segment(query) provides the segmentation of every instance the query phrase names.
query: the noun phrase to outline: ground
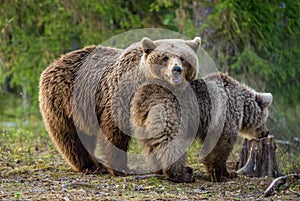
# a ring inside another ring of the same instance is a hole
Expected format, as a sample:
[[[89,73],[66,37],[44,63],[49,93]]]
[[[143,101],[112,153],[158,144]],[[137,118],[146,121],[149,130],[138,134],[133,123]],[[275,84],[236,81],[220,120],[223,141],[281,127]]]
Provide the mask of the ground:
[[[243,176],[220,183],[212,182],[208,181],[204,167],[197,162],[197,156],[198,144],[193,145],[189,153],[188,161],[190,166],[194,167],[196,182],[189,184],[178,184],[167,181],[161,177],[152,177],[146,178],[134,176],[122,177],[113,177],[109,175],[94,175],[90,174],[74,173],[55,148],[42,126],[38,126],[38,128],[30,127],[19,129],[12,129],[0,128],[0,194],[0,200],[106,200],[300,200],[300,181],[296,181],[283,186],[277,194],[267,198],[263,198],[262,195],[274,178],[251,178]],[[237,159],[239,147],[237,145],[229,163],[230,169],[234,169]],[[288,169],[284,166],[287,172],[293,172],[292,168]]]

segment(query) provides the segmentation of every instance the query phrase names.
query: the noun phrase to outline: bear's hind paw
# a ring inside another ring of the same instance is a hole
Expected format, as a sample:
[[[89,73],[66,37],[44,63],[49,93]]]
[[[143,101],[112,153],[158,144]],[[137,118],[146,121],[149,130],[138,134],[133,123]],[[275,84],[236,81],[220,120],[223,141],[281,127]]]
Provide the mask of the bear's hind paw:
[[[89,168],[87,168],[81,171],[82,172],[85,174],[108,174],[108,173],[107,169],[102,166],[98,166],[97,165],[93,166]]]

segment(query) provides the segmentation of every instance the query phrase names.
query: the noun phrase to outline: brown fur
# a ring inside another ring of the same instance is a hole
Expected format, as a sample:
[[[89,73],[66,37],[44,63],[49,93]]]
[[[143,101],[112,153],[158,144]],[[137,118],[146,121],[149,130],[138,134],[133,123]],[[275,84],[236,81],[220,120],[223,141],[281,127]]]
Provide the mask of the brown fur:
[[[85,60],[91,56],[92,53],[95,57],[97,52],[110,52],[108,57],[106,54],[106,59],[111,62],[120,54],[119,50],[112,49],[108,48],[91,46],[84,49],[76,51],[63,55],[43,72],[40,79],[40,90],[39,94],[40,110],[47,130],[58,149],[65,157],[68,162],[75,171],[84,171],[88,170],[93,171],[99,169],[99,171],[103,171],[102,167],[90,153],[88,153],[78,136],[73,120],[72,103],[72,93],[76,75]],[[101,53],[103,57],[105,54]]]
[[[131,110],[133,127],[135,128],[135,135],[140,138],[140,142],[145,149],[145,153],[148,155],[148,166],[154,170],[168,162],[175,162],[164,168],[162,173],[167,177],[177,181],[193,181],[190,169],[185,168],[185,154],[187,141],[194,137],[193,133],[197,133],[200,140],[203,144],[200,156],[212,180],[219,181],[226,177],[236,176],[227,172],[226,166],[226,162],[236,140],[238,133],[242,132],[254,138],[264,137],[269,133],[266,127],[267,111],[267,107],[271,104],[272,98],[272,94],[258,93],[236,81],[227,75],[222,73],[215,73],[202,79],[196,80],[190,82],[193,92],[188,91],[188,87],[183,91],[164,86],[151,83],[145,84],[137,90],[133,99]],[[196,100],[193,99],[192,93],[196,96]],[[195,122],[199,119],[199,123]]]
[[[157,61],[149,58],[159,58],[162,53],[166,50],[165,47],[173,46],[182,52],[173,52],[166,53],[170,56],[175,56],[177,59],[182,56],[187,59],[191,59],[191,64],[184,61],[182,77],[182,82],[177,86],[184,86],[187,82],[195,77],[197,70],[197,60],[187,52],[190,49],[196,50],[199,45],[199,40],[192,41],[174,40],[166,40],[152,41],[146,38],[141,42],[132,45],[125,50],[99,46],[97,47],[93,46],[63,55],[46,69],[42,74],[40,80],[40,90],[39,95],[40,109],[47,130],[58,149],[66,159],[72,168],[76,171],[94,171],[105,172],[106,170],[113,175],[117,175],[127,171],[127,160],[126,153],[130,139],[129,114],[130,95],[145,81],[153,79],[153,75],[161,80],[165,80],[164,74],[157,74],[154,68],[158,65],[162,65],[163,72],[170,71],[169,65],[160,63]],[[80,134],[92,139],[86,141],[81,139]],[[95,153],[91,153],[90,150],[86,150],[86,145],[90,145]],[[98,152],[102,155],[101,162],[105,167],[99,163]],[[96,116],[96,121],[92,120],[94,112]],[[94,102],[96,105],[89,105]],[[171,83],[173,86],[178,84]],[[171,82],[167,79],[167,83]]]
[[[179,105],[185,107],[185,111],[190,109],[190,104],[182,102],[191,90],[188,90],[188,82],[194,79],[197,73],[198,67],[197,55],[194,53],[198,50],[199,42],[190,43],[193,51],[189,50],[184,46],[177,45],[177,41],[159,41],[155,44],[145,38],[142,46],[144,53],[141,65],[141,69],[148,79],[137,90],[131,102],[131,115],[134,135],[137,137],[144,150],[150,171],[157,172],[162,169],[162,172],[166,178],[176,182],[191,182],[194,180],[192,176],[190,168],[185,168],[185,154],[188,129],[195,128],[194,124],[190,128],[186,125],[192,125],[193,119],[185,113],[180,112]],[[180,83],[176,82],[172,73],[173,66],[181,66],[183,70],[181,74]],[[177,96],[181,97],[181,103],[177,101]]]
[[[220,181],[225,177],[235,176],[235,174],[230,174],[226,168],[226,162],[235,142],[239,132],[247,134],[247,137],[258,138],[268,135],[268,130],[266,126],[267,114],[267,107],[272,103],[272,95],[267,93],[259,93],[240,83],[230,77],[226,74],[220,73],[214,73],[200,80],[192,81],[191,85],[194,90],[197,97],[200,111],[200,120],[199,135],[201,142],[204,142],[200,156],[212,180]],[[199,92],[199,88],[203,90],[205,84],[207,86],[208,92],[204,93]],[[220,118],[216,119],[211,117],[215,117],[217,113],[221,114]],[[218,109],[218,105],[223,105],[224,107]],[[216,145],[212,141],[217,138]]]
[[[189,97],[190,93],[193,93],[191,88],[185,88],[185,90],[176,89],[154,83],[150,84],[146,84],[138,89],[132,101],[131,112],[135,138],[137,137],[145,152],[148,166],[152,172],[160,173],[161,172],[156,170],[162,170],[162,174],[167,178],[176,182],[193,182],[192,169],[185,165],[186,152],[188,147],[194,139],[191,135],[191,133],[196,134],[198,128],[196,127],[198,116],[192,112],[197,106],[197,99],[192,100],[193,97]]]

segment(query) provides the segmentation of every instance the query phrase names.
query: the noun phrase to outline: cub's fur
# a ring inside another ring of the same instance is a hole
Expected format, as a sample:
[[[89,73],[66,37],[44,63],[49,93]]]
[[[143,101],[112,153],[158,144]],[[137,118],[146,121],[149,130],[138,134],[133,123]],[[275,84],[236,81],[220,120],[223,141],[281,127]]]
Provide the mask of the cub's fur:
[[[144,146],[146,152],[149,156],[149,166],[155,168],[155,166],[162,166],[168,161],[178,159],[174,164],[163,170],[166,175],[171,175],[175,178],[188,176],[188,174],[178,174],[185,167],[185,142],[194,137],[193,132],[193,128],[197,126],[196,132],[200,140],[203,144],[200,156],[212,180],[221,181],[224,177],[235,176],[229,173],[226,168],[226,162],[236,140],[238,133],[240,132],[253,138],[265,137],[268,133],[266,126],[266,122],[268,114],[268,107],[272,101],[272,95],[269,93],[259,93],[242,84],[225,74],[221,73],[215,73],[198,80],[194,80],[190,82],[193,93],[171,90],[161,85],[149,84],[139,88],[133,99],[131,111],[132,117],[132,123],[136,129],[135,134],[141,137],[140,143]],[[187,99],[185,101],[179,102],[179,92]],[[195,106],[193,98],[194,94],[197,103]],[[148,140],[143,138],[148,136]],[[190,171],[187,167],[185,171]]]

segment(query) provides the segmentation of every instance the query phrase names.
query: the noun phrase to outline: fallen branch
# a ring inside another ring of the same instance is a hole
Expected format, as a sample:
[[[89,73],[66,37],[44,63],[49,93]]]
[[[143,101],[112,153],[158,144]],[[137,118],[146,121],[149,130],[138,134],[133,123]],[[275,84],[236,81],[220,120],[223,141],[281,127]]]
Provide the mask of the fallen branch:
[[[272,182],[266,190],[263,195],[265,197],[267,197],[273,195],[277,192],[279,191],[280,186],[281,186],[289,182],[295,181],[299,179],[300,179],[300,176],[296,174],[289,174],[291,175],[282,176],[275,179]]]

